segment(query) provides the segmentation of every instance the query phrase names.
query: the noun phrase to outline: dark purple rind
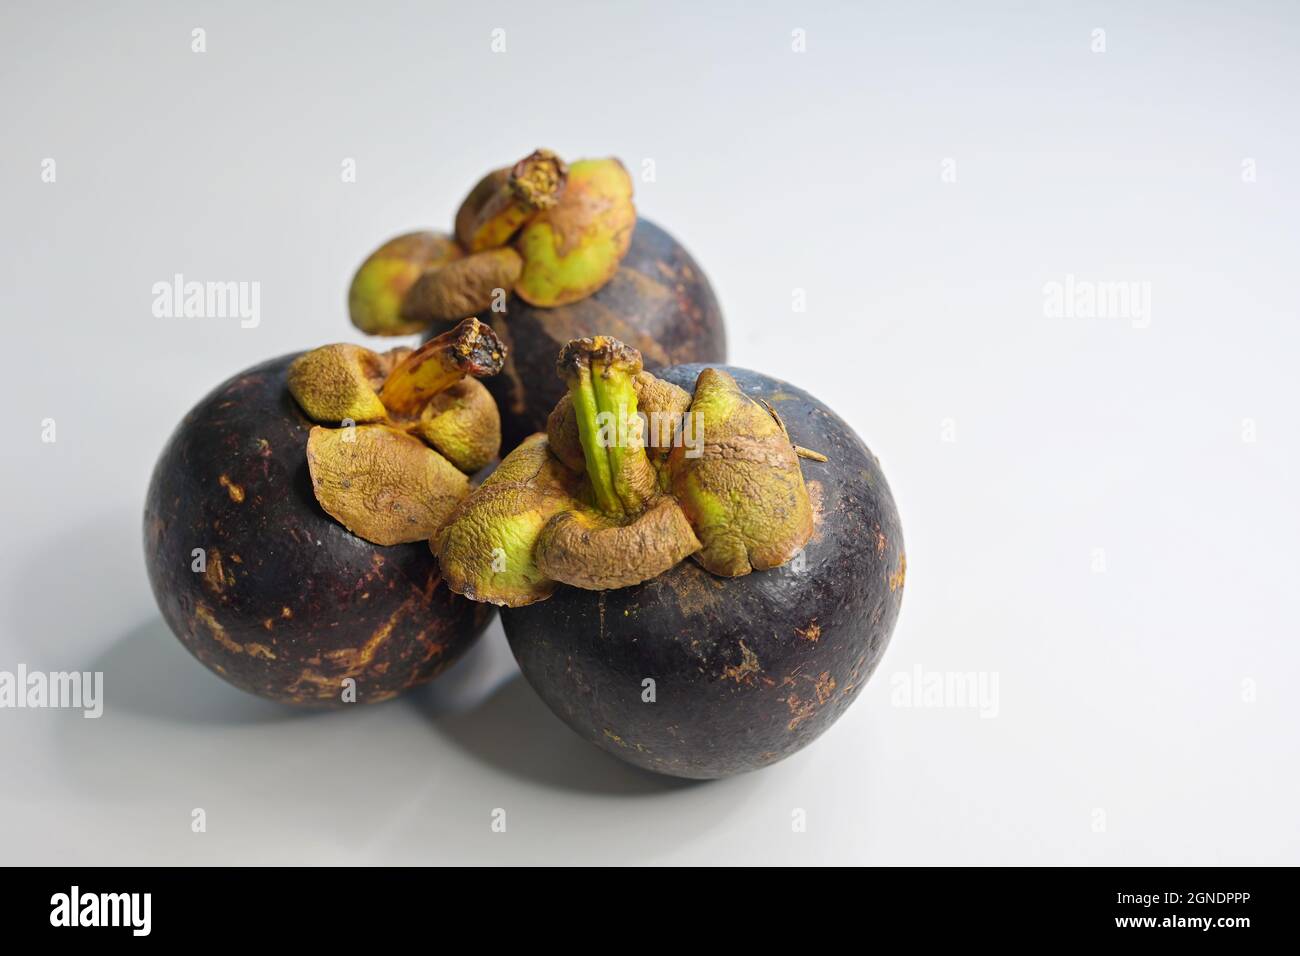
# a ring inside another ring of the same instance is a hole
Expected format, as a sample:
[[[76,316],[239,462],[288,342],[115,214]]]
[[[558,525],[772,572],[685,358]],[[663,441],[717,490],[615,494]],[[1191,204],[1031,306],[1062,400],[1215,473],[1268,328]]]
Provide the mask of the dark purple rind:
[[[689,559],[655,580],[634,587],[596,593],[562,585],[549,600],[502,612],[505,630],[523,673],[550,708],[582,736],[620,758],[648,770],[679,777],[718,778],[766,766],[808,745],[842,714],[874,671],[887,645],[901,605],[905,564],[902,534],[894,500],[876,459],[846,423],[801,389],[753,372],[728,368],[748,395],[769,401],[785,421],[793,442],[829,456],[827,462],[801,462],[814,507],[816,532],[804,551],[804,562],[730,579],[714,577]],[[693,364],[655,373],[690,391],[702,366]],[[643,701],[646,678],[654,679],[655,702]]]
[[[532,432],[545,430],[547,416],[566,388],[555,372],[556,355],[569,340],[598,335],[612,336],[639,350],[647,371],[685,362],[724,363],[726,356],[725,331],[719,307],[707,278],[686,250],[663,229],[644,219],[638,219],[628,251],[613,279],[593,295],[570,305],[548,308],[533,307],[511,293],[502,312],[484,311],[477,316],[495,330],[507,349],[505,369],[501,374],[483,381],[501,408],[504,455]],[[428,337],[446,330],[448,323],[433,328]]]
[[[322,706],[343,704],[344,678],[356,679],[356,703],[378,702],[434,677],[456,659],[487,626],[493,610],[452,594],[441,582],[436,561],[424,542],[382,548],[355,536],[322,511],[313,494],[304,451],[312,422],[302,415],[285,386],[291,354],[256,366],[221,384],[187,415],[170,439],[155,468],[146,499],[144,534],[146,563],[155,598],[170,629],[199,661],[239,688],[277,701]],[[192,571],[195,548],[206,550],[206,573]]]

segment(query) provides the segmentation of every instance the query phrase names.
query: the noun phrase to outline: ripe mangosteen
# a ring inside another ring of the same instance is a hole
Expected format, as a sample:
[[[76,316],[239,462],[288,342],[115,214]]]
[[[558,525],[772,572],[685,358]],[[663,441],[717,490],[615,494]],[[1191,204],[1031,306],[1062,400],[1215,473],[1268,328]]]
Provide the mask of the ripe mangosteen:
[[[492,610],[459,597],[442,585],[436,564],[423,543],[470,488],[469,475],[497,455],[500,423],[490,395],[473,377],[499,371],[505,355],[489,328],[469,319],[457,329],[415,351],[400,348],[381,355],[353,345],[336,345],[266,361],[222,383],[186,416],[168,442],[154,470],[145,505],[144,538],[149,579],[164,618],[185,647],[206,666],[239,688],[274,700],[309,705],[380,702],[437,675],[461,654],[487,626]]]
[[[432,232],[410,233],[386,242],[358,269],[348,296],[353,324],[371,334],[406,334],[426,328],[434,335],[471,313],[492,326],[509,348],[504,374],[486,383],[501,407],[506,450],[542,427],[564,388],[549,374],[554,355],[565,342],[604,331],[639,349],[648,369],[688,362],[724,362],[725,333],[717,301],[703,272],[683,247],[661,228],[635,215],[631,178],[618,159],[583,160],[567,165],[549,150],[537,150],[514,166],[489,172],[471,191],[455,216],[454,237]]]
[[[881,660],[900,609],[906,567],[898,512],[878,462],[849,426],[818,400],[796,387],[752,371],[694,364],[647,374],[634,350],[600,337],[568,344],[558,364],[569,391],[549,417],[547,432],[527,438],[456,510],[432,541],[450,588],[475,599],[503,605],[504,628],[523,674],[553,711],[579,734],[622,759],[658,773],[694,778],[717,778],[766,766],[805,746],[829,727],[850,704]]]

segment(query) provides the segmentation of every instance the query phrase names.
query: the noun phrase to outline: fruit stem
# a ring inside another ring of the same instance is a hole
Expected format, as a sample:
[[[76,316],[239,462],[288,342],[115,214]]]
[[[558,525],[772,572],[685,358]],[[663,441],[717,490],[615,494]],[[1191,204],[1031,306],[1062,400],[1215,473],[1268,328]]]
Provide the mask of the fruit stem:
[[[568,166],[550,150],[539,149],[522,159],[511,169],[508,177],[474,214],[467,250],[472,253],[503,246],[513,237],[530,217],[540,210],[554,207],[565,185]]]
[[[632,379],[642,370],[641,355],[638,351],[613,338],[599,336],[571,341],[560,352],[557,369],[569,388],[588,475],[598,510],[612,518],[629,517],[640,514],[653,494],[655,479],[642,439],[642,422],[637,413],[637,398]]]
[[[522,159],[512,168],[508,186],[516,199],[531,210],[545,209],[554,206],[567,178],[567,165],[553,151],[538,148],[530,155]]]
[[[409,416],[419,414],[430,398],[459,381],[465,376],[482,377],[497,374],[504,365],[505,349],[494,331],[471,316],[450,330],[426,342],[395,366],[383,382],[379,396],[390,416]]]

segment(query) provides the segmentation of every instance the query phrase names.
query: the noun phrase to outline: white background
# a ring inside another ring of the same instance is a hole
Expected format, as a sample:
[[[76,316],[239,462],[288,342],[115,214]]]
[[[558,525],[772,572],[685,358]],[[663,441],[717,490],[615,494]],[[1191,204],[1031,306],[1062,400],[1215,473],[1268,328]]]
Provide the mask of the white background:
[[[66,711],[0,710],[0,861],[9,863],[308,862],[1300,863],[1297,434],[1300,16],[1290,3],[1003,4],[421,3],[5,4],[0,20],[0,259],[4,340],[0,669],[104,670],[108,704],[99,721]],[[772,769],[715,784],[681,784],[631,771],[572,735],[519,681],[499,626],[434,687],[385,706],[324,715],[294,713],[231,689],[189,657],[161,624],[146,582],[140,546],[141,503],[152,463],[181,415],[218,381],[269,356],[358,335],[347,323],[344,296],[353,268],[381,240],[412,227],[443,227],[477,176],[542,144],[571,157],[618,154],[636,174],[652,158],[658,179],[638,184],[638,208],[682,238],[710,274],[728,321],[732,360],[810,388],[850,421],[882,460],[902,512],[909,570],[902,616],[882,666],[850,712],[816,744]],[[178,273],[194,280],[261,282],[262,320],[154,318],[151,286]],[[1046,316],[1043,285],[1065,280],[1149,282],[1151,321]],[[997,710],[895,707],[894,681],[916,669],[997,675]],[[207,30],[207,53],[190,52],[193,28]],[[207,811],[207,833],[190,832],[194,807]],[[507,809],[507,833],[489,830],[496,807]],[[57,420],[57,443],[40,441],[44,418]],[[505,29],[507,52],[491,53],[493,28]],[[340,181],[344,159],[356,159],[357,182]],[[57,182],[41,182],[43,159],[56,160]],[[806,811],[807,832],[791,832],[794,809]]]

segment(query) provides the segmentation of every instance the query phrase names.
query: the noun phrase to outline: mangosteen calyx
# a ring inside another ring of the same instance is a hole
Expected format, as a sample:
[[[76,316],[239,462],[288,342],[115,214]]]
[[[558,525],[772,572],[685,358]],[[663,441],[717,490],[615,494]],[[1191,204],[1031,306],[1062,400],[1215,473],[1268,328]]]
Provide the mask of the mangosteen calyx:
[[[651,580],[691,555],[712,574],[731,577],[780,566],[795,557],[813,534],[812,508],[800,467],[800,457],[826,458],[795,446],[774,410],[749,398],[726,371],[708,368],[699,373],[693,395],[644,371],[640,353],[614,338],[599,336],[573,340],[561,350],[556,369],[569,389],[550,415],[547,432],[531,436],[504,460],[498,470],[462,501],[431,541],[450,589],[473,599],[513,607],[546,599],[560,583],[591,590],[623,588]]]
[[[375,544],[384,546],[429,539],[469,490],[469,475],[487,465],[500,451],[500,417],[494,401],[477,378],[499,372],[504,362],[505,349],[491,328],[471,318],[414,350],[401,347],[382,354],[351,344],[326,345],[301,355],[288,368],[288,389],[305,415],[317,424],[311,428],[305,450],[314,493],[322,508],[351,532]]]
[[[419,232],[396,237],[377,249],[358,269],[349,292],[349,311],[354,324],[367,333],[389,335],[407,334],[484,311],[509,290],[533,306],[553,307],[578,301],[598,291],[613,277],[629,248],[636,220],[631,177],[618,159],[580,160],[570,166],[550,150],[538,149],[511,167],[491,171],[470,192],[456,213],[453,236]]]

